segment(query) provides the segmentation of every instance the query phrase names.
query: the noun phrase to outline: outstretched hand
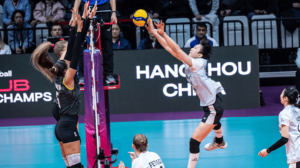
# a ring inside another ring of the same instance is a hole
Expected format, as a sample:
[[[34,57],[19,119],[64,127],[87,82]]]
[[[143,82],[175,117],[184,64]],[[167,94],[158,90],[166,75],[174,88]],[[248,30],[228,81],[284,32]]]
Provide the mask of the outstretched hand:
[[[69,24],[70,26],[75,27],[77,23],[77,12],[76,11],[72,9],[71,12],[72,10],[72,17]]]
[[[90,19],[94,19],[92,18],[96,15],[97,9],[97,1],[96,1],[91,13],[89,16]]]
[[[91,10],[90,8],[89,10],[89,1],[87,1],[84,6],[84,11],[82,17],[83,19],[87,19],[86,18],[89,14]]]
[[[162,21],[162,19],[160,23],[155,23],[157,22],[154,23],[157,28],[157,32],[161,35],[165,34],[164,33],[164,29],[165,25]]]
[[[149,20],[149,22],[146,26],[145,24],[145,27],[150,33],[152,33],[154,32],[154,28],[153,23],[151,17]]]
[[[83,27],[83,20],[81,20],[81,18],[80,14],[77,14],[77,32],[81,32]]]

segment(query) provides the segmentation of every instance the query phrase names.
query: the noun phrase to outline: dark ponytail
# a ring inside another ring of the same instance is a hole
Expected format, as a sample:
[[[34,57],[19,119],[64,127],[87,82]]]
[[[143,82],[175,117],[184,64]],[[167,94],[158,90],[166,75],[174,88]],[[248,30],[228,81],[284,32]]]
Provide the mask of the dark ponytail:
[[[203,54],[203,57],[202,58],[209,60],[211,58],[212,52],[212,48],[209,40],[208,39],[204,39],[201,43],[201,44],[203,47],[201,51],[199,52]]]
[[[288,104],[294,105],[296,107],[300,108],[300,104],[298,102],[298,97],[299,93],[298,90],[293,87],[286,87],[284,93],[283,97],[287,97],[288,99]]]

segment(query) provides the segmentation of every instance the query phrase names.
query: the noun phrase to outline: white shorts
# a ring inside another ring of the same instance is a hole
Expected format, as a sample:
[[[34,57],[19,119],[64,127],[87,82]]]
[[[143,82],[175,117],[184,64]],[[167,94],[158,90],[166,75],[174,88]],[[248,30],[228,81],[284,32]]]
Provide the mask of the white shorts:
[[[295,163],[289,164],[289,168],[300,168],[300,162]]]

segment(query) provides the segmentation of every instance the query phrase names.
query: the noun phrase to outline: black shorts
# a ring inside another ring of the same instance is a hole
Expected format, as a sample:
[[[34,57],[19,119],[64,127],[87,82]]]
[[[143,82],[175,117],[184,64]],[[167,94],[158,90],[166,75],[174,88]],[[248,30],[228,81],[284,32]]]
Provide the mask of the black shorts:
[[[60,119],[59,108],[58,104],[54,103],[52,109],[52,114],[53,116],[56,120],[57,121]]]
[[[77,129],[78,117],[79,116],[67,116],[69,115],[63,116],[61,115],[60,119],[59,120],[56,125],[55,130],[55,135],[58,141],[62,141],[64,143],[74,142],[80,140],[80,137]]]
[[[223,112],[224,111],[221,98],[217,95],[216,97],[216,101],[213,105],[209,106],[207,106],[203,107],[204,113],[204,115],[201,122],[212,125],[216,125],[220,123],[220,119],[222,118]]]
[[[300,168],[300,161],[296,163],[296,168]]]

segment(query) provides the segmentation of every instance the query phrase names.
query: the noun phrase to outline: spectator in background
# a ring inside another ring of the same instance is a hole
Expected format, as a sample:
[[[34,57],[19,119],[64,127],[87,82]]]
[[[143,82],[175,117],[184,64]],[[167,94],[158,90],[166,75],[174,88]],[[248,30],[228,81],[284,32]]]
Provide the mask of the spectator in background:
[[[10,19],[13,17],[11,17],[15,10],[20,10],[24,12],[25,14],[24,18],[24,22],[30,23],[29,22],[31,19],[31,5],[30,5],[28,0],[7,0],[4,2],[3,9],[3,20],[4,24],[8,26],[13,24],[13,20]]]
[[[221,18],[222,21],[224,17],[229,16],[236,16],[241,14],[241,10],[243,9],[245,3],[244,0],[221,0],[220,3],[220,12],[219,14]]]
[[[30,52],[33,48],[35,44],[33,42],[33,30],[11,30],[13,31],[8,31],[8,38],[10,47],[14,50],[17,54]],[[24,22],[25,14],[26,13],[21,10],[15,10],[11,17],[11,20],[13,20],[13,24],[9,26],[8,25],[8,29],[14,29],[33,28],[26,22]]]
[[[300,0],[280,0],[279,3],[280,10],[282,11],[290,9],[294,9],[300,11]]]
[[[116,24],[112,25],[112,37],[113,49],[116,50],[131,50],[131,46],[128,40],[125,39],[120,36],[120,26],[119,24]]]
[[[148,32],[149,36],[148,36],[140,41],[138,48],[138,50],[147,49],[158,49],[162,48],[162,47],[159,42],[158,42],[156,38],[152,33]]]
[[[42,23],[53,22],[61,22],[66,21],[62,18],[64,18],[66,11],[63,5],[57,0],[43,0],[37,4],[33,12],[34,19],[36,19],[31,22],[31,26],[34,27],[38,24]]]
[[[62,37],[63,33],[63,30],[61,25],[57,23],[53,23],[53,25],[51,27],[51,32],[50,32],[52,37],[54,37],[58,38]]]
[[[124,3],[124,15],[132,20],[134,12],[139,9],[143,9],[147,11],[151,16],[152,14],[152,18],[155,19],[159,18],[159,13],[160,5],[159,1],[161,0],[125,0]]]
[[[194,22],[205,21],[209,22],[211,23],[213,27],[217,26],[217,14],[216,16],[217,11],[219,8],[219,0],[189,0],[189,4],[192,11],[195,17],[193,20]]]
[[[9,46],[5,44],[2,37],[2,33],[0,31],[0,55],[10,55],[11,54],[11,50]]]
[[[272,0],[247,0],[246,8],[248,15],[248,19],[251,20],[254,15],[262,15],[275,14],[276,10],[276,1]]]
[[[189,4],[187,0],[161,0],[160,3],[161,8],[160,9],[159,13],[163,18],[165,20],[169,18],[180,18],[184,17],[189,18],[192,16],[192,13],[189,7]]]
[[[136,134],[133,139],[133,142],[132,147],[134,150],[134,152],[127,152],[129,153],[132,160],[132,168],[149,168],[149,166],[154,168],[165,168],[165,167],[159,155],[153,152],[151,152],[147,151],[148,145],[148,141],[146,136],[142,134]],[[118,168],[125,168],[125,166],[123,162],[121,161]]]
[[[282,18],[300,18],[300,0],[280,0],[279,3],[279,7],[281,14]],[[282,23],[286,30],[290,32],[291,33],[293,33],[297,28],[300,24],[300,20],[283,20]]]
[[[201,22],[197,24],[196,32],[196,36],[194,37],[193,37],[187,41],[184,47],[185,48],[192,48],[196,45],[201,44],[201,43],[204,39],[208,39],[210,41],[210,45],[215,47],[220,45],[214,40],[214,39],[206,35],[207,33],[207,25],[205,23]]]

